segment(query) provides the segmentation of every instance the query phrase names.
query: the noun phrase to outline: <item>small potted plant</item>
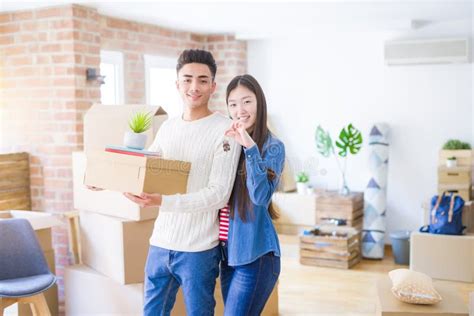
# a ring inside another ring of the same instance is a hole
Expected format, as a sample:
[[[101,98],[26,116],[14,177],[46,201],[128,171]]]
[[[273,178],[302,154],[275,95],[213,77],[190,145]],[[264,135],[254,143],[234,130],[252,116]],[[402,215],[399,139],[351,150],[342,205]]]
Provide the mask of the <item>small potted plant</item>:
[[[457,166],[457,161],[456,157],[452,156],[453,157],[448,157],[446,161],[446,165],[448,168],[452,168]]]
[[[148,113],[140,111],[134,114],[131,118],[128,125],[129,125],[130,130],[125,133],[124,138],[124,145],[129,148],[141,150],[145,148],[147,137],[145,133],[151,126],[153,117],[152,112]]]
[[[300,194],[306,194],[309,180],[309,177],[306,172],[303,171],[299,173],[296,176],[297,192]]]

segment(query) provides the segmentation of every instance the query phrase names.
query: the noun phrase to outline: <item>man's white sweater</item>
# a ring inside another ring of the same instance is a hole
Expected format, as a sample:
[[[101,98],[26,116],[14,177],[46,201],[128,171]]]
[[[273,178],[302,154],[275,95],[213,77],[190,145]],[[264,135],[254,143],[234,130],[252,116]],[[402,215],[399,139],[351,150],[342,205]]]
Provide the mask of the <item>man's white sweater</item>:
[[[234,181],[241,148],[235,141],[224,136],[225,131],[230,127],[231,120],[218,113],[214,113],[206,117],[193,121],[185,121],[180,117],[170,119],[163,123],[158,132],[154,141],[149,150],[159,152],[164,159],[187,161],[191,163],[191,169],[189,174],[186,194],[164,195],[158,216],[155,222],[153,233],[150,239],[151,245],[171,250],[193,252],[211,249],[218,244],[218,210],[226,205],[231,193]]]

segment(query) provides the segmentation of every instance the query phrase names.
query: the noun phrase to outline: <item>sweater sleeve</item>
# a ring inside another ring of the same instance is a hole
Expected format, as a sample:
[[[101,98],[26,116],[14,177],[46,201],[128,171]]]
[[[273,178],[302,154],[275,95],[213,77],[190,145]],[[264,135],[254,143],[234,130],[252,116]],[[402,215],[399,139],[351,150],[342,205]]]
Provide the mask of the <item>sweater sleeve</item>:
[[[209,178],[208,185],[199,191],[185,194],[163,195],[162,202],[160,209],[161,212],[193,212],[206,211],[210,208],[217,210],[225,206],[228,202],[233,186],[239,158],[241,151],[241,146],[233,140],[227,140],[230,146],[224,146],[224,136],[222,136],[215,146],[214,155],[212,161],[212,165]]]
[[[263,152],[263,155],[261,155],[257,146],[255,144],[252,148],[245,149],[245,153],[247,176],[247,184],[250,200],[256,205],[263,206],[267,206],[270,201],[273,194],[278,185],[284,165],[285,157],[285,149],[283,143],[276,141],[268,146]],[[269,180],[267,174],[268,168],[275,172],[275,177],[273,180]]]

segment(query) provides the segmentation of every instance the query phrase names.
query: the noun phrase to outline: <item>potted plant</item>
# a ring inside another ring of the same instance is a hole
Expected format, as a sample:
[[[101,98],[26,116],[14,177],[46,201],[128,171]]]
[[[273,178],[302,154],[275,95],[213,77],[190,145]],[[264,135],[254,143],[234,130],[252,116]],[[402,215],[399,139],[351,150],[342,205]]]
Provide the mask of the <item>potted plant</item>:
[[[124,139],[124,145],[129,148],[143,150],[145,147],[147,139],[147,135],[144,133],[151,127],[152,123],[153,116],[151,112],[148,113],[141,111],[134,114],[131,118],[128,125],[130,130],[125,132]]]
[[[308,183],[309,181],[309,177],[306,172],[303,171],[299,173],[296,176],[297,192],[300,194],[306,194]]]
[[[473,156],[470,143],[464,142],[457,139],[449,139],[443,146],[440,155],[440,164],[446,163],[446,165],[463,166],[472,166],[472,156]],[[448,162],[449,159],[452,162]]]
[[[457,161],[456,157],[452,156],[453,157],[448,157],[446,161],[446,165],[448,168],[452,168],[457,166]]]
[[[351,124],[349,124],[340,131],[339,138],[335,143],[336,147],[339,148],[337,155],[336,154],[333,142],[328,132],[324,130],[321,126],[317,127],[315,138],[318,152],[325,157],[329,157],[334,155],[339,171],[340,170],[342,177],[342,185],[339,193],[342,195],[349,195],[350,191],[346,179],[346,159],[349,154],[355,155],[361,150],[363,140],[361,132]],[[341,163],[340,159],[344,161]]]

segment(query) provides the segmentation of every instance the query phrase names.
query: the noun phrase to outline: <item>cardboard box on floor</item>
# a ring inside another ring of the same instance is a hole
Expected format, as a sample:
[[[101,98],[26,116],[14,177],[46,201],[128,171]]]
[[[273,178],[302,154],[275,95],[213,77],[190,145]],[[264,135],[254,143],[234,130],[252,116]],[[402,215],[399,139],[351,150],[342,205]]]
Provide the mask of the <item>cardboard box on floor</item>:
[[[80,211],[80,225],[82,257],[83,263],[121,284],[130,284],[143,282],[144,278],[144,271],[149,245],[149,239],[152,233],[154,225],[154,220],[138,221],[133,221],[99,214],[90,212]]]
[[[143,192],[149,193],[174,194],[187,192],[187,181],[191,166],[191,163],[174,160],[167,160],[159,158],[143,157],[107,152],[102,152],[87,153],[86,171],[84,179],[84,184],[114,191],[123,192],[128,192],[139,195]]]
[[[158,130],[162,124],[168,117],[166,113],[160,106],[138,105],[110,105],[94,104],[86,113],[84,117],[84,149],[86,153],[97,151],[102,151],[109,145],[122,146],[125,132],[129,130],[128,124],[132,116],[136,113],[141,111],[154,114],[152,126],[149,130],[144,133],[147,135],[146,149],[151,145]]]
[[[143,295],[143,283],[125,285],[121,285],[115,282],[111,279],[84,265],[69,266],[65,270],[65,303],[66,315],[75,316],[104,314],[117,316],[122,315],[142,315],[142,311],[144,302]],[[262,314],[263,316],[278,315],[278,287],[276,286],[269,299]],[[171,313],[174,316],[181,316],[186,314],[183,296],[181,290],[179,290],[174,307]],[[223,302],[220,288],[219,279],[216,286],[215,295],[216,304],[215,315],[223,315]]]
[[[469,308],[469,314],[470,316],[474,316],[474,292],[472,292],[470,293]]]
[[[473,201],[466,201],[462,211],[462,222],[465,227],[466,225],[466,229],[465,232],[468,233],[474,233],[474,205]],[[424,214],[423,215],[423,225],[428,225],[430,222],[430,201],[426,201],[423,205]]]
[[[391,292],[392,283],[388,276],[377,281],[377,296],[376,315],[381,316],[464,316],[468,316],[468,310],[462,299],[455,288],[438,282],[434,282],[434,286],[441,296],[443,298],[441,302],[433,305],[418,305],[405,303],[398,300]]]
[[[75,152],[72,154],[73,166],[73,182],[74,204],[74,209],[95,212],[101,214],[113,216],[131,220],[141,221],[156,218],[158,214],[158,207],[150,207],[142,208],[125,197],[124,197],[122,193],[108,190],[100,191],[92,191],[86,188],[84,184],[84,178],[86,166],[86,157],[84,152]]]
[[[424,273],[433,278],[453,281],[474,282],[474,234],[459,236],[432,234],[415,232],[411,234],[410,243],[410,269]]]

